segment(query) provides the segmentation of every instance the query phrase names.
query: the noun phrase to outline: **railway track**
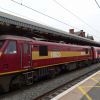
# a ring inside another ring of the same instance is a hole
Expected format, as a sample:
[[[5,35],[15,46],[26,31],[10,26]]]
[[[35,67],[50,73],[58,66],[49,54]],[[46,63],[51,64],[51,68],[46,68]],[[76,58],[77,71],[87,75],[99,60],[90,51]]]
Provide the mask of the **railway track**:
[[[72,71],[62,75],[58,76],[53,79],[51,79],[43,81],[38,82],[38,83],[31,86],[25,87],[24,89],[20,89],[6,94],[0,96],[0,100],[49,100],[62,92],[67,89],[76,84],[80,81],[92,74],[97,71],[100,70],[100,63],[96,64],[95,64],[91,66],[87,67],[77,70]]]

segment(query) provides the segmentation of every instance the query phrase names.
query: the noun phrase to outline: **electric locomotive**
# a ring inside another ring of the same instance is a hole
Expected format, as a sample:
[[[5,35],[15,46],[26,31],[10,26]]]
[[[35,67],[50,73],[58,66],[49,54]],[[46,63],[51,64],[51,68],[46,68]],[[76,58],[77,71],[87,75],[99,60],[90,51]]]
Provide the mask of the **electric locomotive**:
[[[23,84],[28,85],[33,84],[34,81],[37,80],[42,77],[47,76],[53,76],[60,72],[64,70],[71,70],[93,62],[95,59],[95,61],[99,61],[100,53],[100,49],[95,47],[75,45],[62,43],[58,43],[41,41],[37,41],[29,38],[17,36],[7,35],[2,35],[4,36],[0,36],[0,90],[3,91],[9,91],[10,88],[15,85],[22,86]]]

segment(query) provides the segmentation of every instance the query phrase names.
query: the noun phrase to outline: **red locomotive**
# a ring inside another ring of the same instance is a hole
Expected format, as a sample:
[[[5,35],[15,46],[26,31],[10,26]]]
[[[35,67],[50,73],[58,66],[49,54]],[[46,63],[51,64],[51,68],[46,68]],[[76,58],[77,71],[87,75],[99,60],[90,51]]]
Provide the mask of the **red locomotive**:
[[[84,64],[88,64],[95,61],[99,61],[100,59],[100,48],[98,47],[83,46],[77,45],[68,44],[60,43],[46,42],[33,40],[25,37],[13,36],[9,35],[1,36],[0,37],[0,90],[4,91],[8,91],[13,85],[17,84],[19,85],[26,84],[28,85],[33,83],[33,81],[44,76],[52,76],[62,71],[63,70],[71,70],[84,65]]]

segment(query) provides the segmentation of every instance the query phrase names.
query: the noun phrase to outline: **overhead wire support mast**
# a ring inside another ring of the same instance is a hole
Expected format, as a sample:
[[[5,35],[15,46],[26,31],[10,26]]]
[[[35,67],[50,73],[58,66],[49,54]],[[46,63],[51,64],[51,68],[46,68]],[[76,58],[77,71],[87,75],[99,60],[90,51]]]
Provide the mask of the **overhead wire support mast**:
[[[87,23],[82,19],[72,12],[68,9],[66,8],[56,0],[53,0],[53,1],[66,11],[70,13],[78,19],[89,27],[93,30],[99,33],[100,33],[100,32]]]
[[[96,3],[99,8],[100,8],[100,6],[98,2],[96,1],[98,0],[95,0]]]

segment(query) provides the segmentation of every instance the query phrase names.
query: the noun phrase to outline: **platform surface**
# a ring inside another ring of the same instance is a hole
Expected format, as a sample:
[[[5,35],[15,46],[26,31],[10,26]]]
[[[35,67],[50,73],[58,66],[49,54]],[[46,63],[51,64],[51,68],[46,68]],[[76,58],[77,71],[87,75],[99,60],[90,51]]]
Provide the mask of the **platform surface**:
[[[95,73],[84,80],[73,86],[67,90],[57,96],[50,100],[100,100],[100,71],[99,71]]]

